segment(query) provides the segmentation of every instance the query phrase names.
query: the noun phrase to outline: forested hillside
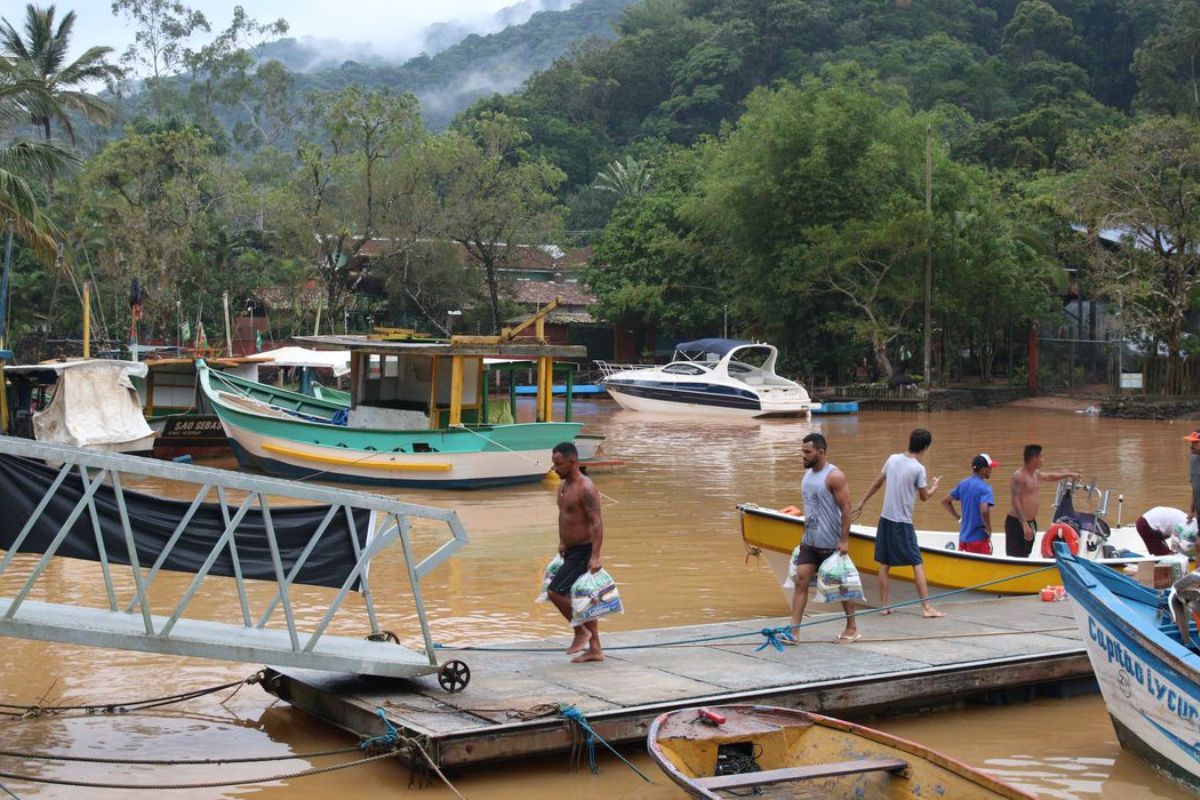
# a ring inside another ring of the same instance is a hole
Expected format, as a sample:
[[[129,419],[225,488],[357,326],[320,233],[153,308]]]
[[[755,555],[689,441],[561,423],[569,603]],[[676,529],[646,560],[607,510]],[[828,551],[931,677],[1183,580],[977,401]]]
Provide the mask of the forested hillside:
[[[785,369],[841,380],[857,372],[921,371],[926,264],[930,266],[935,377],[1021,380],[1030,326],[1060,327],[1064,297],[1105,303],[1106,327],[1170,357],[1169,386],[1185,354],[1200,351],[1193,308],[1200,291],[1200,90],[1194,66],[1200,51],[1200,1],[1183,0],[590,0],[398,67],[352,63],[305,76],[263,56],[287,28],[239,16],[202,46],[184,46],[199,22],[182,4],[118,1],[137,31],[173,31],[166,40],[145,36],[123,60],[125,89],[138,88],[124,119],[102,101],[66,90],[83,68],[33,58],[9,29],[0,72],[0,122],[6,156],[0,204],[20,222],[16,282],[26,294],[14,327],[63,316],[62,290],[94,276],[112,326],[128,317],[122,299],[132,275],[153,288],[146,310],[150,330],[178,329],[180,307],[197,319],[213,312],[215,295],[320,281],[328,321],[354,303],[363,283],[348,270],[372,240],[371,279],[387,288],[389,315],[437,328],[454,308],[477,330],[497,326],[507,312],[499,276],[520,243],[590,244],[597,319],[626,329],[688,336],[713,333],[728,316],[732,334],[767,338],[782,347]],[[72,125],[83,117],[110,128],[97,153],[82,158]],[[294,330],[313,312],[298,305],[271,317]],[[501,92],[534,63],[547,65],[511,92]],[[109,79],[103,47],[88,62]],[[143,13],[148,7],[167,13],[173,26]],[[455,103],[481,97],[450,121]],[[1088,335],[1106,335],[1093,314]]]
[[[1190,125],[1200,108],[1192,63],[1200,47],[1200,5],[1192,0],[647,0],[622,14],[617,42],[592,45],[531,78],[520,92],[481,101],[469,114],[500,112],[526,121],[530,155],[546,158],[564,171],[569,228],[595,241],[598,265],[592,279],[608,318],[694,332],[710,329],[730,302],[745,330],[789,344],[792,358],[847,365],[866,349],[868,366],[888,372],[919,344],[922,251],[932,234],[936,275],[935,325],[958,344],[955,370],[991,374],[997,356],[1030,321],[1052,319],[1076,258],[1098,261],[1083,284],[1092,298],[1119,298],[1148,335],[1180,344],[1193,279],[1180,277],[1195,266],[1179,245],[1196,237],[1196,210],[1137,208],[1130,197],[1081,197],[1064,188],[1074,166],[1111,166],[1088,147],[1089,137],[1116,149],[1134,146],[1157,126],[1129,126],[1139,114],[1171,115]],[[1138,282],[1103,269],[1105,252],[1082,253],[1066,224],[1093,218],[1111,225],[1173,227],[1174,240],[1157,255],[1170,264],[1164,286],[1160,263]],[[935,141],[933,219],[923,211],[922,170],[927,126]],[[613,179],[640,175],[639,189],[611,189]],[[1174,296],[1168,314],[1154,296]]]

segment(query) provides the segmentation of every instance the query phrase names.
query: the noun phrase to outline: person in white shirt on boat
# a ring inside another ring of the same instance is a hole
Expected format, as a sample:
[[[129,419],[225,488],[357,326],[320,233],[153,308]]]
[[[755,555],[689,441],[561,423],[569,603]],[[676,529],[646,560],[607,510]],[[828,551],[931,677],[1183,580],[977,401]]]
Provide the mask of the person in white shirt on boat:
[[[946,616],[928,602],[928,590],[922,555],[918,545],[912,519],[916,498],[926,501],[934,495],[940,482],[940,475],[927,484],[925,467],[920,460],[933,442],[929,430],[918,428],[911,432],[907,452],[890,455],[880,474],[872,483],[852,512],[855,518],[860,514],[867,501],[886,483],[885,497],[875,540],[875,558],[880,565],[877,577],[884,614],[890,614],[888,580],[890,568],[894,566],[912,566],[914,573],[914,580],[921,602],[923,616],[930,618]]]
[[[1182,531],[1188,524],[1188,515],[1182,510],[1170,507],[1157,506],[1143,513],[1135,522],[1135,529],[1146,545],[1148,554],[1162,556],[1172,555],[1171,539],[1176,533],[1177,528]]]
[[[826,460],[827,444],[825,437],[817,433],[810,433],[802,439],[801,454],[806,471],[801,486],[805,519],[805,531],[795,557],[798,559],[793,596],[790,632],[780,637],[788,644],[796,643],[808,597],[809,586],[821,563],[836,552],[846,555],[849,551],[850,517],[850,494],[845,474]],[[853,643],[862,637],[856,627],[853,604],[847,601],[841,604],[846,617],[846,626],[835,642],[842,644]]]

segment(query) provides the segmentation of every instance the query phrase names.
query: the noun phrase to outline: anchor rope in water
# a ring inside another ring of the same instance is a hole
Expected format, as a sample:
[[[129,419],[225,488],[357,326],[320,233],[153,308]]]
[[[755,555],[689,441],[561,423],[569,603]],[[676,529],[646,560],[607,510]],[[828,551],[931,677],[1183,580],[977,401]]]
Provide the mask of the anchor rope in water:
[[[335,750],[278,756],[191,760],[149,760],[96,758],[0,751],[0,756],[50,761],[157,766],[200,766],[285,760],[300,760],[314,757],[363,752],[363,757],[354,761],[254,779],[233,779],[219,782],[160,784],[122,784],[82,781],[26,775],[0,771],[0,777],[26,782],[78,787],[126,790],[190,790],[260,784],[301,778],[337,771],[402,755],[407,751],[410,757],[421,756],[457,798],[466,800],[450,782],[419,741],[402,735],[379,708],[377,712],[386,727],[385,734],[365,739],[358,746]],[[18,797],[0,783],[0,788],[14,798]],[[385,752],[369,756],[369,751],[384,748]]]
[[[588,721],[584,713],[574,706],[567,704],[560,704],[558,715],[574,725],[585,734],[585,745],[588,757],[590,770],[594,774],[598,774],[599,768],[596,760],[595,747],[595,742],[598,741],[644,780],[648,783],[653,783],[653,781],[597,734]]]
[[[845,616],[831,615],[826,617],[794,625],[786,625],[773,628],[765,627],[759,630],[699,637],[667,642],[644,644],[605,646],[606,651],[638,650],[701,644],[762,635],[765,639],[755,651],[773,647],[782,652],[785,646],[780,638],[793,630],[843,620]],[[907,607],[995,585],[1055,569],[1057,565],[1048,565],[1019,574],[931,596],[923,600],[919,598],[886,606],[858,611],[850,615],[851,619]],[[524,653],[559,652],[561,648],[553,647],[527,647],[451,646],[434,643],[434,649],[468,652],[519,652]]]
[[[90,757],[5,750],[0,750],[0,756],[27,760],[69,762],[120,765],[155,766],[208,766],[221,764],[252,763],[293,760],[303,760],[358,752],[362,747],[355,746],[339,749],[301,753],[266,756],[198,759],[141,759]]]
[[[388,719],[385,712],[382,708],[377,708],[376,713],[382,721],[385,727],[385,732],[380,735],[366,739],[358,746],[365,751],[379,747],[395,748],[400,745],[413,749],[422,756],[429,766],[455,795],[462,800],[466,800],[447,778],[423,746],[415,739],[403,736]]]
[[[265,677],[263,672],[259,671],[243,679],[173,695],[123,702],[77,705],[59,705],[47,706],[40,703],[29,705],[20,705],[0,703],[0,717],[8,717],[12,719],[25,719],[56,715],[66,712],[83,712],[87,714],[123,714],[138,710],[144,710],[187,701],[232,688],[239,690],[244,686],[257,684]]]
[[[389,758],[395,758],[398,754],[392,751],[340,764],[259,778],[230,780],[189,784],[176,783],[170,784],[123,784],[83,781],[18,774],[0,770],[0,778],[33,783],[89,788],[112,789],[131,791],[136,790],[153,790],[158,791],[181,790],[191,790],[237,786],[246,786],[308,777],[346,769]]]

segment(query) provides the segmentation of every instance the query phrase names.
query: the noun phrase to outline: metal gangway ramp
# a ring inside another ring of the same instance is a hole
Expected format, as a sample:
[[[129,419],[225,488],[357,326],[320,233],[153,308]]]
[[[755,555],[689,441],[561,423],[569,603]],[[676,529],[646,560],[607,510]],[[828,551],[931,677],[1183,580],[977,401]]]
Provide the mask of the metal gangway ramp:
[[[449,686],[438,663],[421,592],[420,579],[467,543],[467,534],[454,511],[403,503],[384,496],[189,465],[0,436],[0,551],[0,579],[11,570],[9,584],[21,585],[15,596],[0,596],[0,636],[389,677],[413,677],[437,672],[446,689],[462,689],[470,672],[456,662]],[[381,629],[367,579],[371,557],[399,542],[425,645],[423,653],[403,647]],[[100,563],[107,607],[89,607],[29,599],[54,557],[81,557]],[[226,575],[236,584],[237,606],[218,611],[229,620],[198,619],[187,615],[205,577]],[[196,489],[191,502],[167,501],[126,488],[125,475],[173,481]],[[301,625],[294,608],[292,587],[305,583],[337,589],[324,614],[308,612],[309,624]],[[417,563],[409,532],[414,518],[445,523],[449,538]],[[155,579],[186,551],[195,568],[185,570],[195,575],[182,593],[164,592]],[[173,527],[158,520],[159,539],[146,541],[151,513],[139,510],[138,503],[172,503],[181,513]],[[369,638],[329,634],[327,630],[337,613],[360,615],[365,612]],[[248,581],[263,580],[275,584],[270,602],[252,612]],[[306,524],[285,531],[280,519],[297,512],[307,512]],[[203,517],[209,520],[209,537],[200,548],[193,539]],[[364,611],[345,607],[351,593],[360,593]],[[228,491],[246,494],[240,503],[227,502]],[[340,554],[340,568],[327,568],[331,553]],[[314,584],[308,573],[320,574],[322,583]]]

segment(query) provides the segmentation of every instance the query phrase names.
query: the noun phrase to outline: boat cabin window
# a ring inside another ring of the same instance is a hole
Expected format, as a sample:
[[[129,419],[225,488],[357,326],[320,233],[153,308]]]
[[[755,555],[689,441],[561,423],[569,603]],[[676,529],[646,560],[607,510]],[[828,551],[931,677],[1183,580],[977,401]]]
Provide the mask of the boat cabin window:
[[[688,375],[704,375],[710,370],[694,363],[681,363],[677,362],[666,365],[662,371],[666,373]]]
[[[431,414],[431,401],[436,404],[438,423],[435,427],[442,427],[441,417],[448,417],[453,387],[452,374],[452,357],[446,356],[435,357],[428,355],[406,354],[394,355],[365,354],[360,356],[365,366],[361,395],[355,400],[357,405],[409,410]],[[463,357],[462,391],[463,422],[473,423],[478,421],[482,390],[482,357]]]

